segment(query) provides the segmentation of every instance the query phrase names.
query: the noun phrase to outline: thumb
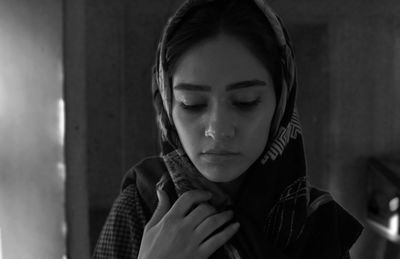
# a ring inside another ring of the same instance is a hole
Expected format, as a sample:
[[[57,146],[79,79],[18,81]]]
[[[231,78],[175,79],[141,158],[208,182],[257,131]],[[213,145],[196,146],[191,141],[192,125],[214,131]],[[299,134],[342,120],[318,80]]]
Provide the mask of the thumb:
[[[169,210],[171,206],[168,196],[166,192],[160,189],[157,189],[158,204],[151,218],[148,223],[148,227],[150,228],[158,223]]]

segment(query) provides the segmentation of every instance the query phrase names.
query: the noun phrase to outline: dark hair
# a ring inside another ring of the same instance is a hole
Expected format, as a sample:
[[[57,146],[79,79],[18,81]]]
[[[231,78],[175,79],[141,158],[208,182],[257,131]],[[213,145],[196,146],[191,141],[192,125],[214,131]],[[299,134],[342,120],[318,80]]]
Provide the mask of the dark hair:
[[[272,77],[278,98],[280,92],[281,71],[280,64],[280,49],[274,32],[269,22],[264,14],[256,5],[253,0],[214,0],[191,9],[180,19],[182,19],[166,40],[166,63],[169,76],[171,77],[181,56],[192,47],[202,42],[216,37],[221,34],[232,36],[240,41],[265,65]]]

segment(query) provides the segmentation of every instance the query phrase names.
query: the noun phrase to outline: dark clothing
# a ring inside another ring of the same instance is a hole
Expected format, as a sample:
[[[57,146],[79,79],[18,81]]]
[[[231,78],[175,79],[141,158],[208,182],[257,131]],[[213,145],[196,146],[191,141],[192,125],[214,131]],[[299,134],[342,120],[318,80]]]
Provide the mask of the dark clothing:
[[[252,232],[234,236],[232,242],[237,245],[238,252],[249,256],[241,258],[305,258],[309,259],[316,258],[333,259],[348,258],[348,251],[360,234],[362,229],[361,225],[325,192],[312,188],[310,194],[309,215],[301,235],[293,245],[282,251],[276,248],[273,244],[263,241],[264,237],[262,231],[258,231],[256,222],[253,226],[242,226],[240,231]],[[162,175],[167,172],[161,157],[152,157],[143,160],[128,172],[123,183],[122,192],[115,202],[112,208],[95,249],[93,258],[137,258],[144,227],[157,205],[156,186]],[[165,187],[172,202],[176,198],[172,182]],[[212,258],[227,258],[222,251],[217,251]],[[235,240],[236,236],[243,236],[245,240]],[[242,242],[250,243],[245,247],[241,247]],[[250,213],[239,217],[251,217]],[[253,219],[247,221],[253,222]],[[241,251],[245,249],[250,251]],[[236,219],[241,222],[240,218]]]

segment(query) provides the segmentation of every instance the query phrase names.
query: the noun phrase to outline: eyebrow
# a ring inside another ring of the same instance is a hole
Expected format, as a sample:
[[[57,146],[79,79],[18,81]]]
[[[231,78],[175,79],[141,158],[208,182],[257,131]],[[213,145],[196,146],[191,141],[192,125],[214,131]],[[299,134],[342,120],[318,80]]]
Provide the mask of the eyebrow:
[[[256,79],[254,80],[249,80],[232,83],[227,85],[226,87],[226,91],[231,91],[250,87],[265,86],[266,84],[267,83],[261,80]],[[211,91],[211,86],[194,84],[188,83],[180,83],[173,87],[174,90],[193,91]]]

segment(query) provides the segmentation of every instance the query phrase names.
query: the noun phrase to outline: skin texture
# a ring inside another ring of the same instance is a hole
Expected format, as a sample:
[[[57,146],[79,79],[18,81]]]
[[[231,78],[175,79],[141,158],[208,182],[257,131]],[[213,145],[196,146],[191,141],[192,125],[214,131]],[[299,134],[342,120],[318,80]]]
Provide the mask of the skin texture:
[[[227,186],[236,182],[240,177],[262,153],[267,142],[271,121],[276,107],[276,99],[271,75],[258,59],[236,38],[226,35],[219,35],[218,37],[204,41],[188,50],[179,60],[172,78],[174,101],[173,99],[172,116],[183,146],[190,159],[203,176],[209,180]],[[259,82],[247,87],[228,90],[227,85],[250,80],[258,80]],[[221,150],[228,150],[236,154],[229,156],[219,155],[207,155],[203,153],[211,149],[217,149],[216,154]],[[191,84],[205,86],[203,90],[195,89],[191,87],[182,87],[182,84]]]
[[[236,223],[228,224],[216,233],[217,229],[225,224],[233,217],[233,211],[225,211],[218,214],[212,206],[205,204],[211,198],[211,194],[200,190],[193,190],[185,193],[171,206],[168,196],[164,191],[158,190],[158,205],[152,217],[145,226],[138,257],[140,259],[206,259],[225,243],[238,231],[240,224]]]

